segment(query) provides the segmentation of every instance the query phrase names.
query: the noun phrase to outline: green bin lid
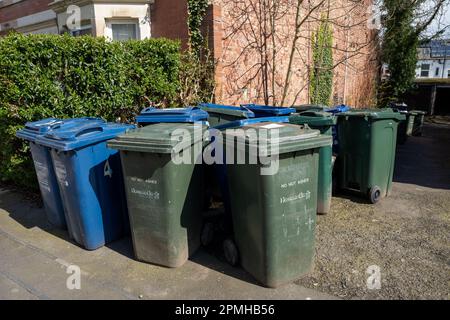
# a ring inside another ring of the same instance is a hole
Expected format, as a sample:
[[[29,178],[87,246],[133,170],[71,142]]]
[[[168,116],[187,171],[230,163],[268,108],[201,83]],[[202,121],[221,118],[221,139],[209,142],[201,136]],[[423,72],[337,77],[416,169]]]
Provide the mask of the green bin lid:
[[[289,121],[290,123],[299,125],[306,124],[316,127],[319,126],[331,126],[336,125],[337,120],[334,115],[327,112],[315,111],[306,111],[299,114],[295,114],[289,117]]]
[[[204,133],[207,129],[207,126],[197,123],[160,123],[133,130],[108,142],[108,146],[111,148],[126,151],[144,152],[153,153],[172,153],[175,147],[179,150],[190,148],[194,144],[203,141]],[[189,139],[184,135],[189,134]]]
[[[405,115],[397,112],[390,108],[383,109],[353,109],[349,111],[342,113],[336,115],[339,117],[362,117],[376,120],[389,119],[400,121],[405,120]]]
[[[293,108],[294,108],[299,112],[311,110],[319,111],[323,111],[329,108],[328,107],[328,106],[317,104],[303,104],[305,105],[301,105],[293,106]]]
[[[411,113],[413,115],[426,115],[426,112],[419,110],[412,110],[408,112]]]
[[[226,144],[234,146],[237,139],[246,143],[236,146],[240,149],[244,147],[251,152],[253,148],[248,149],[247,146],[255,142],[254,135],[249,135],[249,130],[255,130],[258,145],[260,150],[264,148],[267,152],[267,155],[276,154],[274,146],[278,145],[278,154],[318,148],[333,145],[331,136],[321,135],[319,130],[313,130],[306,125],[302,126],[291,124],[268,122],[249,125],[238,129],[229,129],[225,131]],[[273,134],[274,130],[278,130],[278,138],[274,139]],[[265,134],[260,134],[265,130]]]

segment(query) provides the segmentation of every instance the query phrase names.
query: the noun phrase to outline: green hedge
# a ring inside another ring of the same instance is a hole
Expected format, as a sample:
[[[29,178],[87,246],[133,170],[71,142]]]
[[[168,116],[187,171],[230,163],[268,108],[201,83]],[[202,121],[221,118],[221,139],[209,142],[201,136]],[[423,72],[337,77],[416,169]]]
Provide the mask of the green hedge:
[[[169,106],[174,104],[179,88],[180,46],[178,42],[165,39],[153,39],[141,41],[117,42],[110,42],[102,38],[47,35],[27,35],[13,34],[0,39],[0,180],[31,188],[37,188],[36,179],[27,144],[15,137],[15,132],[28,121],[34,121],[49,117],[67,118],[86,116],[97,116],[113,122],[119,118],[124,121],[131,120],[140,109],[152,102]]]

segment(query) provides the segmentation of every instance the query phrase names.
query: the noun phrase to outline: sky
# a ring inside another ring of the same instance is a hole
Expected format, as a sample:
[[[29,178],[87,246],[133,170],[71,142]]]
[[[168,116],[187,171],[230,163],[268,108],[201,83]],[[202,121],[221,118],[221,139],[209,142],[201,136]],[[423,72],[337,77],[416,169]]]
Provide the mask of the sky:
[[[446,26],[450,26],[450,7],[447,7],[445,11],[442,16],[437,18],[430,26],[428,29],[428,34],[432,34]],[[444,37],[450,39],[450,27],[448,27]]]

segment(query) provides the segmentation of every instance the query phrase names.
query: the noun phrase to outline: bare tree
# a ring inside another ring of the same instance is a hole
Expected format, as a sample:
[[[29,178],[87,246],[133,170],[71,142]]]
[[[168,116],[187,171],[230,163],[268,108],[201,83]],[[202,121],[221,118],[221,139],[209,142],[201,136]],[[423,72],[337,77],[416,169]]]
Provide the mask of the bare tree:
[[[311,66],[311,37],[324,13],[334,30],[334,40],[333,48],[335,59],[333,68],[339,75],[338,79],[345,79],[347,72],[362,73],[367,72],[367,63],[358,63],[357,60],[378,62],[376,31],[367,31],[368,15],[368,8],[372,1],[365,0],[226,0],[222,5],[229,16],[224,26],[226,47],[222,66],[230,71],[228,87],[232,96],[237,90],[254,89],[253,99],[262,101],[266,104],[279,105],[292,105],[300,102],[300,97],[308,91]]]

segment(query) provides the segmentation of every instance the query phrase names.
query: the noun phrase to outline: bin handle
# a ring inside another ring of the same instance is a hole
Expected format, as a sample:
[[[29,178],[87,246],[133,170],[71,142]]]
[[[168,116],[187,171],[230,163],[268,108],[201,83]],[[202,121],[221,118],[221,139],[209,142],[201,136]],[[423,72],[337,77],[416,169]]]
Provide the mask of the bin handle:
[[[79,137],[90,133],[97,132],[102,132],[104,131],[103,127],[101,127],[97,126],[97,127],[86,128],[82,129],[75,133],[75,137]]]

